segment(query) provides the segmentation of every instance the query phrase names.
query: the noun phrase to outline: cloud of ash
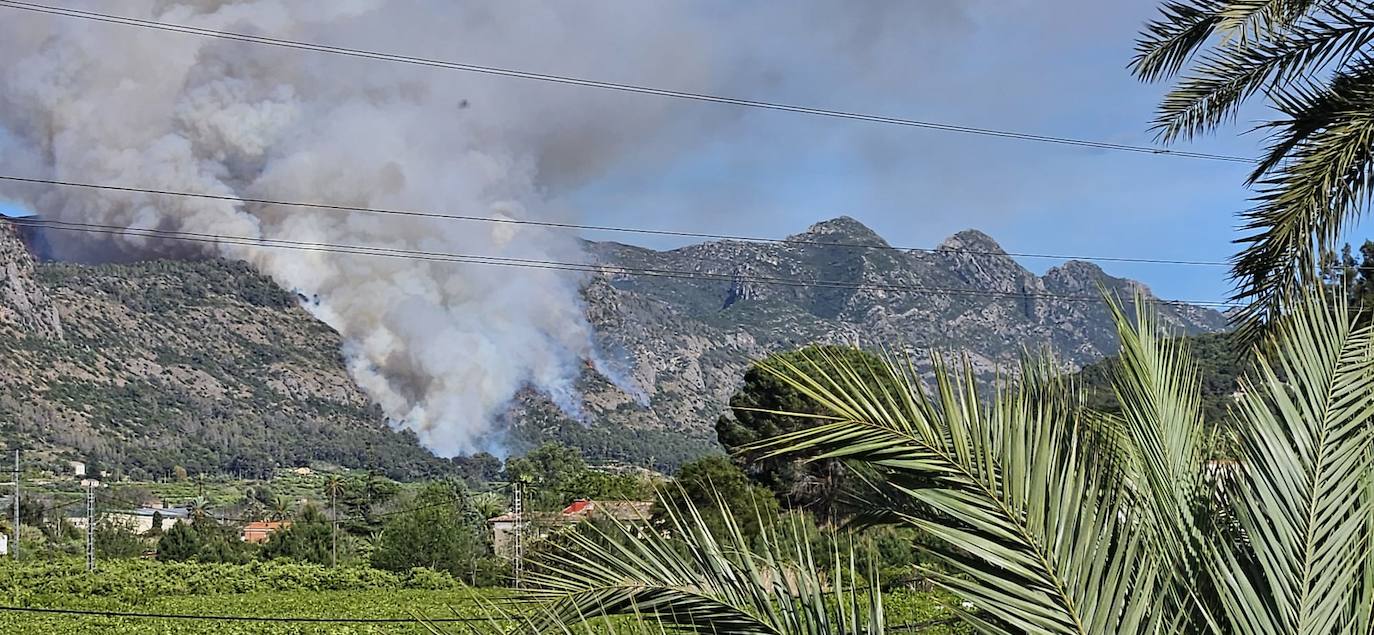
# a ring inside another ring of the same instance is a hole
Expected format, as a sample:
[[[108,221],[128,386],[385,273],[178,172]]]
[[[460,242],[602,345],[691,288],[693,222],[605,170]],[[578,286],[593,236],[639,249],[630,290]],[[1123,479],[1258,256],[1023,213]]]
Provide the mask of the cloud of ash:
[[[586,183],[615,166],[677,151],[699,131],[739,115],[713,106],[379,62],[12,11],[0,23],[0,169],[9,174],[265,199],[312,201],[519,219],[576,220],[553,202],[558,192]],[[326,253],[104,239],[100,246],[131,256],[213,254],[248,260],[286,288],[320,299],[306,307],[343,335],[351,375],[399,426],[413,429],[427,446],[444,455],[485,446],[495,417],[520,387],[533,384],[575,415],[580,407],[574,381],[587,359],[616,376],[615,365],[600,361],[581,303],[578,276],[565,272]],[[115,7],[92,1],[69,6],[191,26],[492,65],[705,91],[734,89],[769,74],[770,59],[718,41],[720,16],[685,3],[603,2],[488,2],[337,0],[332,2],[128,0]],[[244,203],[3,184],[0,193],[53,219],[146,228],[559,261],[585,261],[575,236],[525,226],[319,211]],[[97,247],[81,235],[51,232],[57,256],[73,257]],[[846,33],[865,38],[872,14],[865,14]],[[749,23],[768,22],[754,10]],[[855,46],[838,37],[834,49]]]

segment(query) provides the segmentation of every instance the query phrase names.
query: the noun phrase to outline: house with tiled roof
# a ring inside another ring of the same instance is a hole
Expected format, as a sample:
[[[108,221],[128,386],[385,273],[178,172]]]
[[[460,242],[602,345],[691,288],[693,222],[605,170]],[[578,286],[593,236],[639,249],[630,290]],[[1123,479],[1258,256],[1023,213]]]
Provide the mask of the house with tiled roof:
[[[258,521],[248,523],[244,526],[241,535],[241,540],[245,542],[258,544],[266,542],[273,533],[290,526],[290,521]]]
[[[510,512],[488,519],[488,523],[491,528],[495,553],[507,557],[512,555],[515,534],[522,524],[527,539],[533,541],[542,540],[555,531],[576,525],[586,520],[607,519],[625,523],[640,523],[649,522],[654,504],[650,501],[596,501],[588,499],[577,499],[558,512],[526,512],[522,520]]]

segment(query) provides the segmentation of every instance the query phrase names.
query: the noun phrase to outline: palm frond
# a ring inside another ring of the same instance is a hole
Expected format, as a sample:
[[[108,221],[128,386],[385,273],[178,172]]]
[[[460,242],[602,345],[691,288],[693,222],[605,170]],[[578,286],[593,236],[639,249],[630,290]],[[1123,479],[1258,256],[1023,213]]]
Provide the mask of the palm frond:
[[[1337,0],[1173,0],[1162,5],[1159,18],[1148,23],[1136,42],[1136,54],[1129,67],[1138,78],[1145,81],[1156,81],[1176,75],[1201,48],[1216,35],[1222,40],[1221,48],[1243,50],[1254,44],[1281,38],[1305,17],[1314,16],[1320,8],[1329,12],[1324,14],[1338,19],[1351,10],[1360,8],[1359,4]]]
[[[1271,142],[1246,184],[1258,189],[1254,207],[1244,215],[1242,249],[1233,261],[1234,299],[1248,301],[1240,316],[1242,340],[1255,343],[1285,307],[1298,300],[1300,286],[1314,283],[1315,254],[1330,248],[1350,220],[1366,211],[1374,178],[1374,67],[1374,7],[1364,0],[1175,0],[1164,4],[1160,18],[1149,24],[1139,42],[1132,70],[1144,81],[1176,76],[1204,47],[1210,47],[1194,67],[1162,100],[1154,126],[1165,143],[1207,132],[1235,118],[1243,104],[1259,93],[1284,116],[1261,126],[1274,132]]]
[[[1351,633],[1370,624],[1371,605],[1368,601],[1371,508],[1371,419],[1374,415],[1374,331],[1370,327],[1352,328],[1345,301],[1322,298],[1323,291],[1307,292],[1292,314],[1276,323],[1270,347],[1258,355],[1256,376],[1245,379],[1238,410],[1241,457],[1236,490],[1229,495],[1246,544],[1219,549],[1211,562],[1222,608],[1234,632],[1245,634],[1304,633]]]
[[[1228,0],[1225,6],[1219,13],[1218,31],[1230,40],[1244,44],[1250,42],[1280,37],[1300,20],[1315,13],[1319,9],[1328,9],[1338,16],[1342,7],[1350,3],[1328,0]]]
[[[726,526],[725,536],[715,536],[699,510],[687,500],[679,506],[668,506],[669,525],[663,531],[617,523],[607,534],[594,529],[587,533],[573,532],[567,545],[540,558],[543,572],[530,576],[534,585],[531,597],[541,603],[525,627],[532,632],[563,629],[610,616],[633,616],[684,631],[727,635],[788,634],[809,635],[880,635],[883,631],[881,595],[876,580],[870,580],[866,592],[846,587],[845,581],[855,579],[854,568],[830,572],[830,578],[816,567],[816,558],[798,530],[777,529],[767,532],[760,547],[753,547],[741,531],[732,510],[719,506]]]
[[[1324,17],[1311,17],[1290,25],[1272,36],[1220,46],[1202,57],[1189,74],[1183,77],[1161,102],[1155,126],[1163,141],[1170,142],[1211,130],[1233,118],[1243,103],[1258,91],[1281,92],[1288,82],[1311,73],[1313,69],[1331,67],[1342,68],[1374,39],[1374,8],[1356,7],[1350,10]],[[1271,6],[1288,2],[1253,2],[1265,8],[1249,6],[1248,10],[1264,13],[1293,9]],[[1230,18],[1222,19],[1254,20],[1247,12],[1239,12],[1243,17],[1235,17],[1235,2],[1221,13]],[[1242,29],[1259,28],[1240,25]]]
[[[1133,321],[1116,298],[1107,298],[1121,344],[1113,386],[1121,411],[1118,421],[1122,459],[1140,532],[1144,533],[1155,554],[1165,562],[1164,575],[1172,576],[1165,587],[1163,601],[1199,625],[1206,617],[1194,613],[1207,610],[1205,598],[1195,590],[1207,587],[1202,575],[1206,542],[1202,527],[1209,523],[1212,485],[1207,481],[1205,466],[1212,443],[1212,432],[1205,426],[1200,405],[1201,400],[1200,375],[1182,340],[1162,333],[1157,318],[1145,298],[1138,293],[1134,299],[1135,313]]]
[[[1367,209],[1374,184],[1374,61],[1363,59],[1326,87],[1289,88],[1290,95],[1277,104],[1289,118],[1274,125],[1278,133],[1261,168],[1269,172],[1258,176],[1261,189],[1256,206],[1245,214],[1242,230],[1250,233],[1237,241],[1246,246],[1235,258],[1232,274],[1238,284],[1236,298],[1252,301],[1241,313],[1242,333],[1248,341],[1256,341],[1265,328],[1288,305],[1298,300],[1298,286],[1314,282],[1318,253],[1331,247],[1341,236],[1346,226]]]
[[[1161,17],[1149,23],[1136,41],[1136,55],[1129,67],[1137,77],[1146,81],[1155,81],[1176,75],[1188,61],[1209,39],[1221,20],[1220,12],[1225,6],[1225,0],[1184,0],[1165,3],[1161,9]]]
[[[890,377],[867,377],[837,358],[809,365],[811,372],[785,362],[771,368],[782,379],[840,418],[766,442],[759,447],[773,454],[848,459],[869,463],[899,475],[925,478],[929,486],[906,489],[905,494],[939,513],[933,517],[908,516],[907,521],[943,543],[932,553],[958,574],[930,573],[935,581],[1008,625],[969,619],[982,632],[1093,633],[1162,632],[1169,617],[1154,609],[1160,574],[1147,544],[1131,528],[1134,523],[1125,504],[1119,470],[1109,463],[1071,401],[1057,396],[1043,377],[1001,389],[990,407],[983,407],[969,369],[957,375],[936,358],[934,394],[926,394],[910,362],[889,366]],[[906,388],[894,394],[885,389],[888,384]]]

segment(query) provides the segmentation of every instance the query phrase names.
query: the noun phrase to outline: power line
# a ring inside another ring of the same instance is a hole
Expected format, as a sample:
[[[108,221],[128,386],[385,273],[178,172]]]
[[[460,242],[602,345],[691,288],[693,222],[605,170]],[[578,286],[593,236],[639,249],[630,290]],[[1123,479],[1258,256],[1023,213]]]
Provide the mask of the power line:
[[[65,503],[59,504],[54,503],[46,507],[40,508],[36,513],[45,514],[49,512],[67,508],[85,502],[85,499],[79,499],[77,500],[73,500]]]
[[[1251,164],[1258,161],[1245,157],[1133,145],[977,127],[749,99],[558,75],[433,59],[218,30],[26,2],[0,0],[0,6],[58,16],[242,42],[428,67],[598,89],[807,115],[998,138],[1127,152]]]
[[[199,620],[257,622],[304,623],[484,623],[517,621],[516,618],[491,616],[487,617],[458,617],[436,618],[425,617],[407,618],[345,618],[289,616],[204,615],[130,612],[39,607],[0,606],[0,611],[63,615],[69,616],[172,620]],[[894,630],[913,630],[956,623],[959,618],[941,618],[890,626]]]
[[[806,280],[767,276],[715,273],[674,269],[660,269],[604,264],[555,261],[524,258],[416,250],[396,248],[203,233],[45,220],[27,220],[20,218],[10,222],[53,230],[195,242],[208,244],[398,258],[423,261],[486,265],[618,275],[696,280],[728,283],[737,281],[791,287],[886,291],[957,297],[995,297],[1019,300],[1039,299],[1090,302],[1100,302],[1102,297],[1094,295],[1072,295],[1030,292],[1026,293],[914,285],[857,283],[835,280]],[[1216,308],[1231,308],[1239,305],[1226,301],[1196,301],[1155,299],[1158,304],[1176,306],[1204,306]]]
[[[789,245],[797,245],[937,254],[949,251],[936,248],[927,248],[764,237],[755,236],[616,226],[448,214],[439,212],[355,206],[329,203],[290,201],[117,185],[108,185],[69,181],[0,175],[0,180],[33,184],[190,198],[350,213],[366,213],[458,221],[477,222],[600,232],[608,232]],[[959,249],[957,253],[981,256],[1007,256],[1024,258],[1175,265],[1230,267],[1228,262],[1191,259],[1146,258],[1115,256],[1091,256]]]

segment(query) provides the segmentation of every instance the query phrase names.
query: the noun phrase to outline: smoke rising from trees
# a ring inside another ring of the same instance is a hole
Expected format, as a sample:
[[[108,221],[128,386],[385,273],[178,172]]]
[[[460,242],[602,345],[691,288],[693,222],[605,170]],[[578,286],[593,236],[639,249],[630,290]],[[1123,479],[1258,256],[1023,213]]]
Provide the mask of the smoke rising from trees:
[[[7,174],[243,197],[424,210],[491,217],[577,220],[557,202],[557,195],[627,161],[643,162],[680,149],[705,127],[727,125],[739,113],[710,106],[458,73],[16,12],[0,20],[0,168]],[[436,453],[453,454],[490,446],[492,421],[519,388],[532,384],[575,415],[580,407],[574,383],[585,361],[599,359],[574,273],[314,252],[147,242],[137,237],[94,239],[55,231],[50,235],[57,257],[223,256],[248,260],[282,285],[319,301],[303,305],[342,334],[350,373],[398,426],[413,429]],[[687,12],[687,4],[626,2],[561,3],[340,0],[332,2],[135,0],[118,4],[120,15],[313,42],[623,81],[652,78],[654,85],[724,91],[769,75],[769,61],[749,54],[753,45],[722,45],[709,11]],[[559,261],[585,261],[575,236],[524,226],[320,211],[237,202],[2,184],[0,197],[20,202],[47,218],[121,226]],[[883,17],[874,9],[834,20],[854,20],[854,27],[815,45],[860,53],[882,40],[869,32]],[[109,12],[102,2],[82,2],[71,6]]]

